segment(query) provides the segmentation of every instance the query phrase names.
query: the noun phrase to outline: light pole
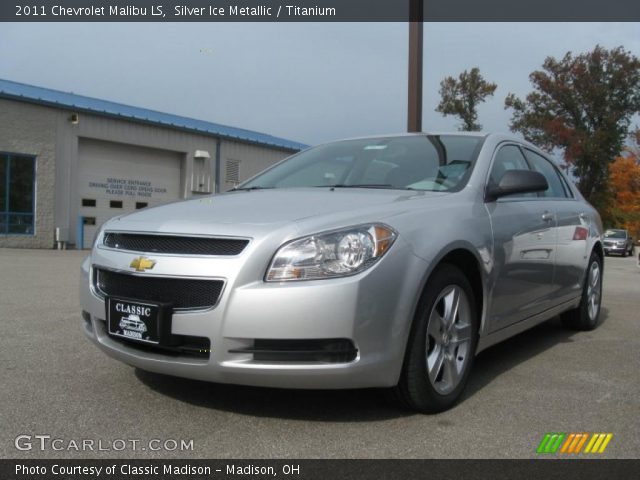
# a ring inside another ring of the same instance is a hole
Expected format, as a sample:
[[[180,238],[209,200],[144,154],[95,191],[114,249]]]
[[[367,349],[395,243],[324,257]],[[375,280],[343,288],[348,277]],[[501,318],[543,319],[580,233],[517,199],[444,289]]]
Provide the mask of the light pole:
[[[409,46],[408,77],[408,117],[407,128],[408,132],[418,132],[422,131],[422,84],[423,62],[423,0],[410,0]]]

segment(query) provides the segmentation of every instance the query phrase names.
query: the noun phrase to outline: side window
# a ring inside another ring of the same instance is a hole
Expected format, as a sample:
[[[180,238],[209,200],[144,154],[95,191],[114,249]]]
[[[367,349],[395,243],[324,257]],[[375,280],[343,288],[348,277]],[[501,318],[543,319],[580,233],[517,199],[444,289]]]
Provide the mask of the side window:
[[[525,153],[534,170],[544,175],[550,187],[545,191],[540,193],[542,197],[559,198],[567,198],[568,196],[564,185],[559,173],[550,161],[536,153],[525,149]]]
[[[530,170],[528,165],[520,149],[514,145],[507,145],[500,148],[496,154],[489,178],[489,185],[497,185],[506,171],[513,170]],[[518,194],[510,195],[507,197],[535,197],[536,193],[529,193],[525,194]]]

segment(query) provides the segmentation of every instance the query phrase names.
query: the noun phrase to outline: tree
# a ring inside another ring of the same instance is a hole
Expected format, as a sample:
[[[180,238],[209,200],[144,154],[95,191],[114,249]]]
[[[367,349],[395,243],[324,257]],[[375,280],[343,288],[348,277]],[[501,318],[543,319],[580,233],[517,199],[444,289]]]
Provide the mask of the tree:
[[[612,202],[605,215],[605,222],[611,227],[618,227],[627,228],[636,239],[640,234],[640,130],[636,130],[636,147],[625,148],[625,154],[618,157],[609,167],[609,188],[612,198]]]
[[[486,97],[493,95],[497,87],[495,83],[488,83],[480,74],[479,68],[475,67],[469,72],[466,70],[460,74],[457,80],[450,76],[441,81],[439,91],[441,100],[435,111],[442,113],[443,116],[452,115],[460,117],[463,122],[459,129],[463,131],[477,131],[481,130],[482,126],[476,122],[478,117],[477,108],[480,103],[485,102]]]
[[[592,51],[575,56],[569,51],[560,61],[548,56],[542,66],[543,70],[533,71],[529,77],[534,89],[523,101],[511,93],[505,98],[505,109],[514,109],[510,125],[512,131],[520,132],[529,140],[548,150],[563,149],[565,160],[578,180],[578,187],[584,196],[597,207],[605,207],[608,201],[607,188],[608,166],[620,153],[633,115],[640,110],[640,60],[620,46],[609,51],[598,45]]]

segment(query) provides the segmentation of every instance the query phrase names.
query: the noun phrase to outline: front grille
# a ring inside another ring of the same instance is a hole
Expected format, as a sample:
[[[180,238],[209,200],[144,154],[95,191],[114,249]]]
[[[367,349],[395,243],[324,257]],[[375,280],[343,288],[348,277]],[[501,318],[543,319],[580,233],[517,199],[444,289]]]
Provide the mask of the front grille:
[[[203,309],[214,306],[218,301],[224,285],[223,280],[212,280],[173,278],[124,274],[102,269],[96,269],[94,281],[94,286],[98,292],[104,295],[171,304],[174,309],[182,310]]]
[[[238,239],[203,237],[189,237],[165,235],[141,234],[132,234],[112,232],[107,232],[104,237],[103,244],[108,247],[118,249],[147,253],[160,253],[193,255],[232,256],[240,254],[249,243],[248,239]]]
[[[351,340],[347,339],[306,339],[302,340],[292,339],[255,339],[254,346],[229,350],[229,353],[248,353],[253,354],[253,360],[259,362],[282,362],[305,363],[309,362],[332,363],[347,363],[356,359],[358,351]]]

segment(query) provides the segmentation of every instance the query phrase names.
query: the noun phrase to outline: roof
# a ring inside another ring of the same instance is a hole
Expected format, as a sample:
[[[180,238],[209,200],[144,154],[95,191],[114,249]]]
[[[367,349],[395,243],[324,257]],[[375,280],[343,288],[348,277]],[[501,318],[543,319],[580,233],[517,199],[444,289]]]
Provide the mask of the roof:
[[[308,145],[258,132],[156,111],[109,101],[41,87],[0,79],[0,98],[4,98],[54,107],[71,109],[80,112],[85,112],[105,116],[114,117],[188,131],[260,145],[296,151],[309,147]]]

